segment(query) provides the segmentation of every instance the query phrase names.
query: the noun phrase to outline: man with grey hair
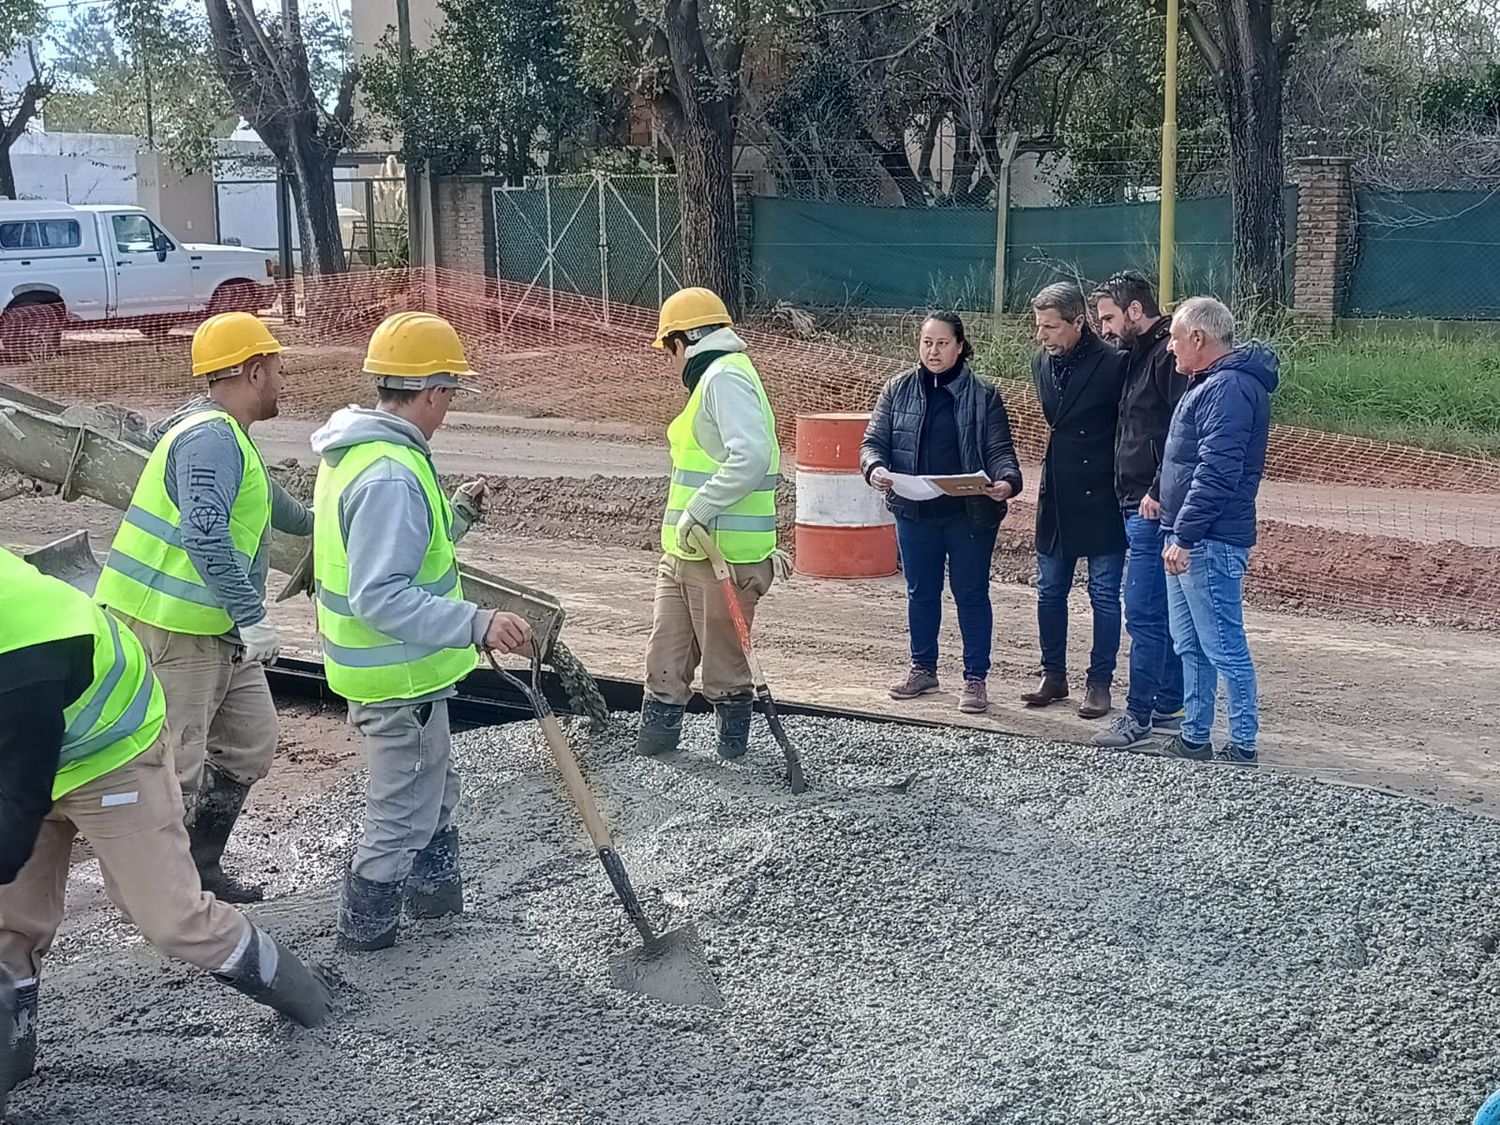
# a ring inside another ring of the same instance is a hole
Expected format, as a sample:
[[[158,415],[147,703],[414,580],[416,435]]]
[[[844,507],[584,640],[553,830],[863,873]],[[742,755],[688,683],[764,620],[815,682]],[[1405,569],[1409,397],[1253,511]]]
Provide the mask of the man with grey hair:
[[[1168,577],[1169,617],[1174,644],[1183,661],[1185,699],[1181,731],[1162,748],[1166,756],[1203,761],[1215,758],[1211,737],[1220,675],[1227,686],[1229,740],[1217,756],[1222,760],[1243,765],[1256,764],[1258,724],[1257,684],[1243,623],[1241,584],[1256,537],[1256,497],[1266,463],[1270,417],[1270,396],[1278,384],[1278,358],[1258,341],[1235,347],[1235,320],[1230,310],[1214,298],[1196,297],[1182,303],[1173,316],[1169,345],[1180,371],[1189,376],[1189,388],[1174,412],[1165,447],[1161,478],[1161,522],[1166,544],[1162,555]]]
[[[1086,680],[1087,692],[1078,712],[1084,718],[1101,718],[1113,708],[1110,692],[1117,660],[1122,624],[1121,590],[1127,542],[1115,495],[1114,448],[1120,396],[1125,374],[1125,357],[1102,340],[1089,328],[1083,292],[1077,285],[1067,281],[1042,288],[1032,302],[1039,348],[1031,365],[1036,392],[1050,430],[1037,506],[1038,621],[1041,656],[1041,682],[1021,697],[1028,706],[1043,707],[1070,695],[1067,674],[1068,598],[1079,559],[1087,559],[1094,640]]]

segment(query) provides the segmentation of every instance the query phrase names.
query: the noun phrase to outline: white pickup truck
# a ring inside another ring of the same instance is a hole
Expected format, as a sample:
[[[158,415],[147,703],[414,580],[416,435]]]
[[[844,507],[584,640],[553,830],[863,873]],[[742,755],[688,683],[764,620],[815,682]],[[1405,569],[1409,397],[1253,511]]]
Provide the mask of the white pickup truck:
[[[174,323],[190,323],[213,313],[236,310],[256,311],[269,305],[275,295],[276,260],[263,252],[247,248],[180,242],[139,207],[120,205],[72,205],[57,202],[0,200],[0,340],[9,361],[57,352],[63,330],[90,327],[137,328],[151,335],[163,335]]]

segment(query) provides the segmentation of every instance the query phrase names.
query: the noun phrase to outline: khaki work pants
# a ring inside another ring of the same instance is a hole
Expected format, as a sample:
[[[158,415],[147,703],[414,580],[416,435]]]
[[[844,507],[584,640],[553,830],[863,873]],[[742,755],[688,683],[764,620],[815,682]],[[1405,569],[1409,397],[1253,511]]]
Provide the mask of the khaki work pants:
[[[689,702],[695,673],[701,665],[702,694],[711,704],[751,698],[753,690],[749,669],[719,583],[708,560],[684,560],[665,554],[659,564],[654,595],[652,630],[647,644],[645,688],[659,702],[680,706]],[[757,602],[769,590],[773,577],[773,563],[768,559],[759,563],[731,565],[746,623],[752,623]]]
[[[202,891],[182,817],[182,798],[164,739],[159,739],[149,750],[109,773],[61,797],[44,820],[32,854],[13,883],[0,888],[0,963],[20,981],[34,979],[64,917],[65,894],[74,836],[82,834],[98,858],[107,896],[159,952],[211,972],[223,970],[238,954],[251,926],[242,914]]]
[[[206,762],[241,785],[251,785],[265,777],[271,766],[279,735],[278,718],[262,664],[236,661],[240,649],[219,637],[175,633],[126,617],[126,622],[139,639],[164,691],[171,754],[188,811],[194,809]]]

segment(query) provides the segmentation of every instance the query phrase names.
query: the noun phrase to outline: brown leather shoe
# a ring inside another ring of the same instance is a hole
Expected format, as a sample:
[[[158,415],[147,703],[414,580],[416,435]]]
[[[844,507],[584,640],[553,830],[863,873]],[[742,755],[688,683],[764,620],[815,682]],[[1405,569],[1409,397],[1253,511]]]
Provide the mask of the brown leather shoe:
[[[1078,710],[1079,716],[1086,719],[1097,719],[1106,716],[1112,709],[1112,699],[1109,686],[1104,684],[1091,683],[1087,685],[1085,698]]]
[[[1044,671],[1038,686],[1034,691],[1022,693],[1021,699],[1027,706],[1036,707],[1046,706],[1054,702],[1068,697],[1069,691],[1066,675],[1060,672]]]

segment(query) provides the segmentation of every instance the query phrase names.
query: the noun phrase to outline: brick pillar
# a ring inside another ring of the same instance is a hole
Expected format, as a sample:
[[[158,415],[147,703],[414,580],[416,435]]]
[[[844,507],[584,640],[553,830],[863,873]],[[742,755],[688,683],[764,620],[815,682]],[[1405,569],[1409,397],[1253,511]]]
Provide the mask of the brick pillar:
[[[1314,156],[1297,160],[1295,178],[1299,190],[1297,210],[1293,307],[1294,320],[1301,326],[1317,332],[1331,332],[1339,312],[1354,247],[1354,200],[1350,158]]]
[[[482,179],[456,176],[439,178],[435,182],[434,198],[435,264],[441,268],[483,276],[487,273],[488,227],[485,210],[489,204],[490,194],[488,183]]]
[[[752,276],[754,224],[753,209],[754,175],[735,173],[734,178],[735,213],[740,271],[741,309],[747,309],[754,303],[756,292],[756,279]]]

